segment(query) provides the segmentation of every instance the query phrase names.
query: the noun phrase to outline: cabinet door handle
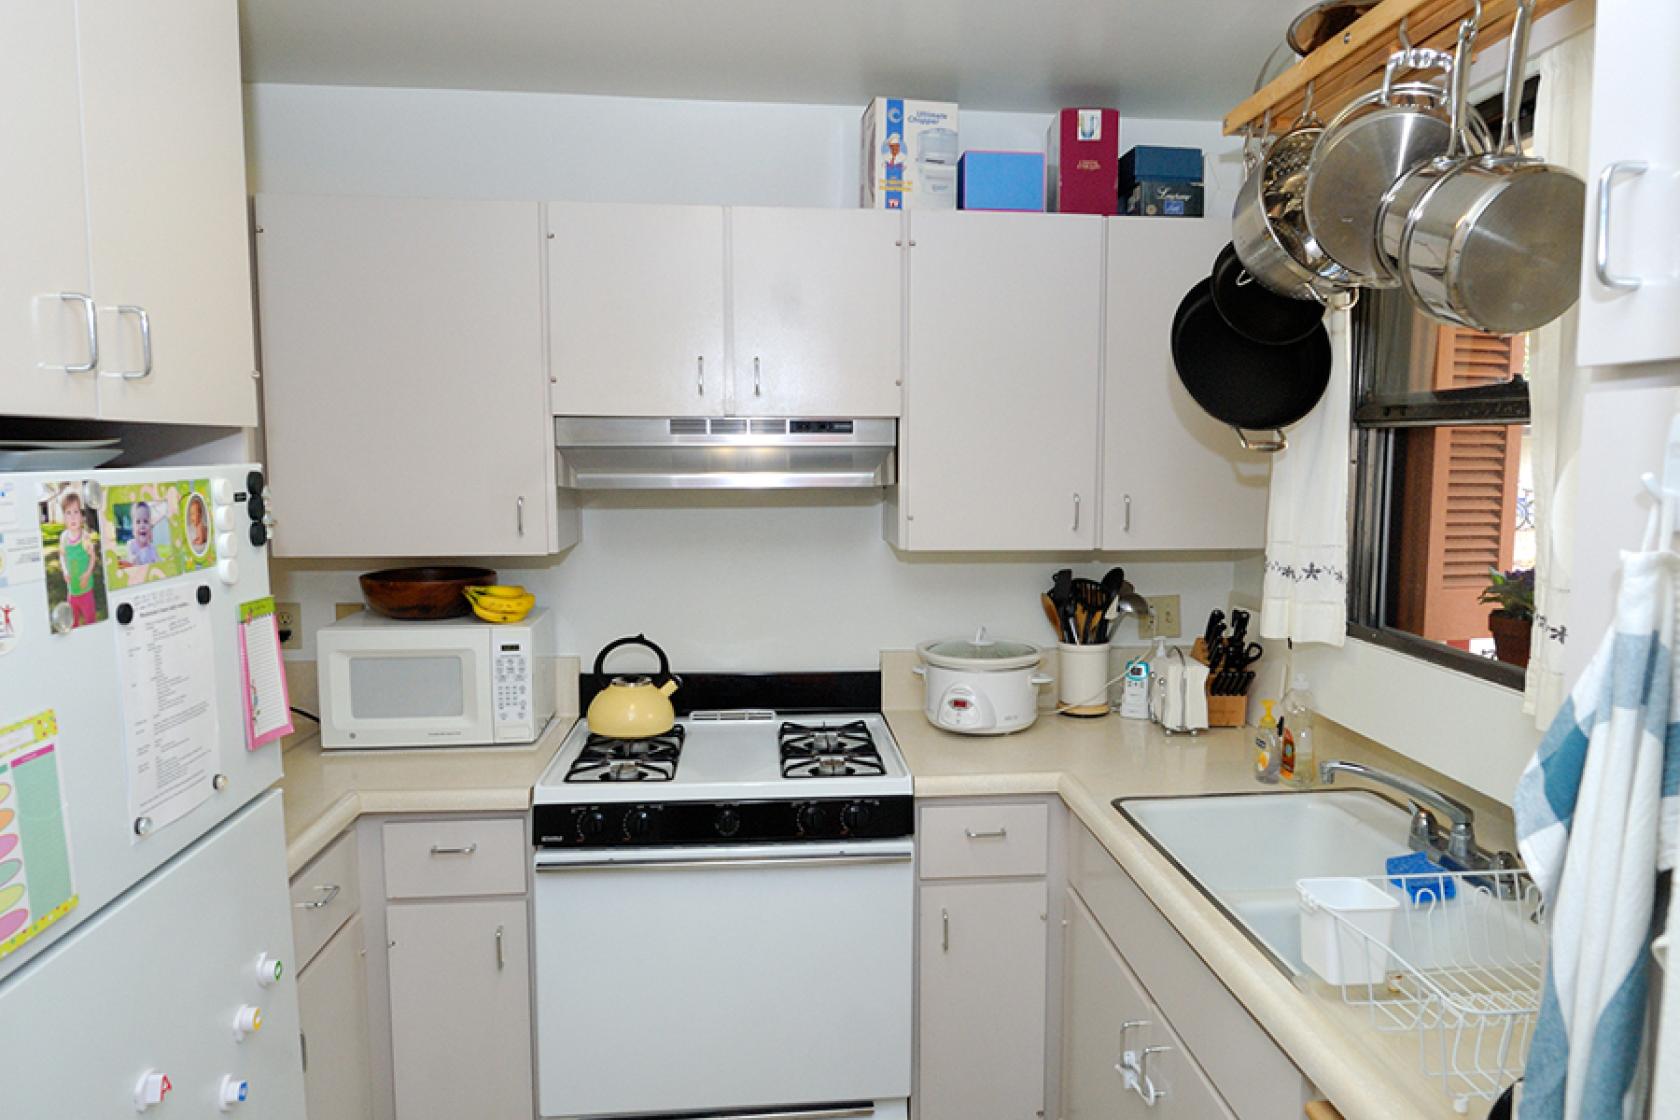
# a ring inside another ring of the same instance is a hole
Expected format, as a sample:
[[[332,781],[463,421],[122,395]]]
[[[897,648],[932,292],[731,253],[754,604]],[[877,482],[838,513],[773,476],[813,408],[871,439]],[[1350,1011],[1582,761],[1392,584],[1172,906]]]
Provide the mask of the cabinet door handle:
[[[950,946],[950,920],[948,908],[942,908],[941,912],[942,924],[942,951],[949,952]]]
[[[327,884],[325,885],[317,885],[313,889],[322,893],[322,897],[312,900],[295,903],[295,908],[302,910],[318,910],[326,907],[334,901],[341,891],[341,886],[337,884]]]
[[[704,356],[701,355],[697,357],[697,385],[698,395],[703,396],[705,391],[704,372]]]
[[[58,294],[61,301],[79,302],[83,305],[85,329],[88,345],[88,357],[84,363],[76,364],[68,364],[61,368],[67,373],[82,373],[94,370],[98,362],[98,343],[95,301],[91,297],[83,293],[66,292]]]
[[[301,1056],[301,1064],[303,1072],[307,1073],[308,1061],[307,1036],[301,1029],[299,1033]]]
[[[470,855],[475,853],[479,846],[475,841],[463,846],[451,846],[433,845],[430,849],[431,855]]]
[[[1621,160],[1607,164],[1599,177],[1595,269],[1598,280],[1604,287],[1615,290],[1635,290],[1643,285],[1640,277],[1615,274],[1610,271],[1610,252],[1612,193],[1616,177],[1624,172],[1634,176],[1643,175],[1650,167],[1644,160]]]
[[[505,966],[504,937],[504,929],[503,925],[497,925],[495,933],[496,962],[498,971],[503,970]]]
[[[1131,527],[1132,511],[1132,497],[1127,493],[1123,498],[1123,531],[1129,532]]]
[[[142,348],[142,368],[138,370],[104,371],[103,376],[122,379],[131,381],[144,379],[150,376],[153,370],[153,358],[151,332],[149,314],[144,308],[137,305],[118,305],[113,309],[118,315],[131,314],[137,318],[140,328]]]
[[[1007,838],[1007,830],[1004,826],[995,829],[979,831],[965,828],[965,835],[969,840],[988,839],[1002,839]]]
[[[760,364],[760,358],[756,355],[753,361],[754,396],[762,396],[762,390]]]
[[[1081,496],[1076,492],[1073,496],[1073,512],[1072,531],[1078,532],[1080,525],[1081,503]]]
[[[516,498],[516,523],[517,535],[522,537],[525,533],[524,516],[524,510],[525,500],[522,495]]]

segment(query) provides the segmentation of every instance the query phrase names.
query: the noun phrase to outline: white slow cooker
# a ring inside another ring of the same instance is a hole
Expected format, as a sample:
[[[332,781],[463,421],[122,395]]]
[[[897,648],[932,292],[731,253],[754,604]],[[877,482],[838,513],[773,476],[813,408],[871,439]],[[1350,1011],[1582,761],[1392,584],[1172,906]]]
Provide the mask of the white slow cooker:
[[[923,663],[914,670],[924,677],[924,714],[933,725],[955,732],[986,735],[1006,734],[1028,728],[1038,716],[1039,687],[1053,683],[1054,679],[1037,671],[1044,654],[1039,647],[1024,642],[988,639],[983,627],[973,639],[948,639],[925,642],[916,647]]]

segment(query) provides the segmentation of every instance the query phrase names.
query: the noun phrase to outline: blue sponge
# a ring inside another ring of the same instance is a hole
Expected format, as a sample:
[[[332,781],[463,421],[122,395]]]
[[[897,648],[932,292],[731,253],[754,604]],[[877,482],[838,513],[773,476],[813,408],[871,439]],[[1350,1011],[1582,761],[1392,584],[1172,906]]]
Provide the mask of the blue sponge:
[[[1385,865],[1391,882],[1407,892],[1414,904],[1425,904],[1452,898],[1456,895],[1456,885],[1453,879],[1440,873],[1446,870],[1420,851],[1388,858]]]

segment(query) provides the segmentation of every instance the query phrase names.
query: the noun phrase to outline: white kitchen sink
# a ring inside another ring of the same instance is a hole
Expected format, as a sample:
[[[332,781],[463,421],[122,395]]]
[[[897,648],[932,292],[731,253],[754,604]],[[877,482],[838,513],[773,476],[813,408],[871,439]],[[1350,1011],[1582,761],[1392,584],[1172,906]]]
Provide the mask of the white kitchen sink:
[[[1365,790],[1320,790],[1316,791],[1119,799],[1112,804],[1189,877],[1193,883],[1290,973],[1303,973],[1296,880],[1313,877],[1384,875],[1388,857],[1407,854],[1410,812],[1379,795]]]

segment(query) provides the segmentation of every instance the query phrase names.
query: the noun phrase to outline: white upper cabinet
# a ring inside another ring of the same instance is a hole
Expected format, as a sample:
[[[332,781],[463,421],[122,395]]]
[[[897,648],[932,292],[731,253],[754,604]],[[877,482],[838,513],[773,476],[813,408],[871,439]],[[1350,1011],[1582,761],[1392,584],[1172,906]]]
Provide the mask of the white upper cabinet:
[[[76,0],[93,294],[100,309],[100,415],[110,419],[241,426],[256,425],[257,416],[237,5],[221,0],[175,0],[161,4],[137,4],[127,0]]]
[[[504,556],[548,554],[577,541],[577,511],[557,508],[552,423],[544,358],[540,203],[528,202],[261,195],[256,199],[268,465],[281,521],[273,545],[280,556]]]
[[[909,344],[897,509],[889,508],[887,535],[904,550],[1058,550],[1095,548],[1102,325],[1103,219],[1096,216],[917,212],[910,214]]]
[[[8,154],[9,170],[0,176],[0,354],[0,414],[91,417],[97,414],[97,378],[93,365],[93,324],[88,267],[74,6],[68,3],[29,2],[0,5],[0,104],[0,150]]]
[[[1208,276],[1215,257],[1228,237],[1228,224],[1214,219],[1107,218],[1105,378],[1103,450],[1103,514],[1100,547],[1109,551],[1260,548],[1264,546],[1269,468],[1267,455],[1241,452],[1234,431],[1209,416],[1189,397],[1177,375],[1171,353],[1171,329],[1176,308],[1190,288]]]
[[[1588,215],[1582,277],[1577,358],[1582,366],[1625,364],[1680,358],[1680,69],[1673,64],[1680,47],[1680,4],[1642,0],[1598,0],[1594,30]]]
[[[575,203],[548,203],[548,309],[554,414],[574,416],[704,416],[724,413],[727,374],[724,347],[724,211],[718,207]]]
[[[826,417],[896,417],[900,412],[903,353],[903,214],[888,211],[738,208],[730,209],[733,347],[732,413],[743,415]]]
[[[135,4],[119,0],[38,0],[6,5],[0,15],[0,89],[6,92],[0,139],[9,164],[0,192],[0,413],[250,427],[257,422],[237,9],[221,0],[175,0],[166,4]]]

